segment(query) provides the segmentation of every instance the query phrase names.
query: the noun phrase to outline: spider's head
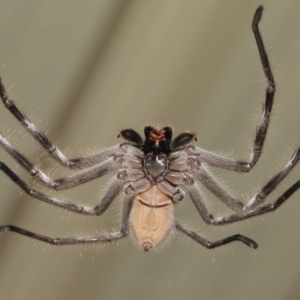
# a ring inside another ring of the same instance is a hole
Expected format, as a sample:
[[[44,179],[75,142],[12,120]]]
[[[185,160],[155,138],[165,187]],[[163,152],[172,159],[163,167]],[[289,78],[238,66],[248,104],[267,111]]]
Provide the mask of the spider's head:
[[[170,145],[172,140],[172,136],[173,132],[171,127],[165,127],[161,129],[158,129],[151,126],[145,126],[144,129],[145,139],[143,147],[143,151],[146,153],[144,154],[151,153],[157,154],[162,153],[167,154],[171,151],[170,149]]]
[[[162,153],[167,154],[172,151],[177,150],[189,144],[194,140],[196,140],[196,135],[191,132],[180,133],[172,142],[172,136],[173,132],[172,128],[167,126],[162,128],[155,128],[151,126],[145,126],[144,128],[145,140],[143,141],[142,137],[138,133],[132,129],[128,129],[122,130],[118,136],[120,136],[127,141],[139,147],[143,150],[145,154],[151,153],[158,154]]]

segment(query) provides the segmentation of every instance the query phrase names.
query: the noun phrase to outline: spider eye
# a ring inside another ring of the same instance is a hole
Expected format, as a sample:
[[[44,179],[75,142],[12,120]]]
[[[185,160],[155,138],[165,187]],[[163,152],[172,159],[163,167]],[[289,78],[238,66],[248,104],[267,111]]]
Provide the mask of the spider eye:
[[[121,136],[123,139],[129,142],[133,143],[138,146],[142,146],[143,144],[143,140],[141,136],[135,131],[131,129],[124,129],[126,130],[122,130],[118,136],[119,137]]]
[[[172,142],[170,148],[172,150],[176,150],[176,149],[187,145],[193,141],[193,140],[197,140],[195,134],[190,132],[185,132],[187,133],[182,133],[177,136]]]

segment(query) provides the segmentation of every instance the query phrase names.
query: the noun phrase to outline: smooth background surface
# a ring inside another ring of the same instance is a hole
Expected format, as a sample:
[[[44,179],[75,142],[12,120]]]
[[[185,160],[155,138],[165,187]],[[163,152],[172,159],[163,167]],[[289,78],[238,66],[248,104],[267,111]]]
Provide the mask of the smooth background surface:
[[[71,158],[121,142],[116,137],[120,128],[131,127],[142,132],[145,124],[170,124],[176,128],[176,134],[188,129],[197,132],[199,146],[209,150],[229,152],[239,159],[248,159],[255,130],[261,116],[261,105],[266,85],[254,39],[250,26],[255,9],[260,4],[266,6],[261,26],[278,87],[270,130],[263,156],[251,174],[243,175],[217,170],[213,173],[244,201],[259,189],[274,173],[282,168],[300,142],[299,134],[300,26],[300,2],[296,0],[278,1],[185,1],[181,0],[123,1],[21,1],[1,0],[0,5],[0,72],[10,96],[25,113]],[[1,299],[74,299],[230,299],[234,300],[299,299],[300,259],[299,255],[300,197],[299,191],[278,212],[230,226],[214,228],[205,225],[196,212],[189,198],[177,206],[176,217],[211,240],[222,238],[235,233],[242,233],[256,240],[261,246],[255,251],[238,242],[210,252],[178,233],[170,244],[156,253],[142,253],[129,238],[120,243],[106,246],[78,246],[57,248],[11,233],[0,235],[0,287]],[[120,204],[117,198],[112,207],[101,218],[83,217],[43,204],[20,193],[20,189],[1,172],[0,177],[0,223],[18,225],[28,229],[55,237],[104,233],[118,228],[120,217]],[[10,141],[48,174],[55,178],[71,174],[49,158],[2,105],[0,109],[0,130]],[[8,164],[32,186],[60,198],[92,206],[96,204],[108,177],[65,192],[52,192],[38,185],[0,149],[0,159]],[[208,192],[204,193],[214,215],[225,215],[230,211]],[[271,202],[300,177],[300,165],[270,197]]]

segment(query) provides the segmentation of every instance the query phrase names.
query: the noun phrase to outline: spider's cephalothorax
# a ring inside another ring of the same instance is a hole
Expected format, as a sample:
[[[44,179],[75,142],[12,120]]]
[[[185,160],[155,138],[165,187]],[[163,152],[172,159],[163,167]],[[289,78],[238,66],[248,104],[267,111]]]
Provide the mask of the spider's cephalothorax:
[[[149,180],[155,183],[163,180],[163,178],[167,171],[168,167],[168,161],[167,157],[170,152],[174,151],[186,146],[192,142],[196,138],[195,134],[191,132],[187,132],[183,133],[178,136],[172,142],[172,136],[173,132],[171,127],[155,128],[147,125],[144,129],[145,136],[145,140],[143,141],[141,136],[135,131],[131,129],[122,130],[118,136],[122,136],[125,140],[140,148],[144,152],[145,156],[143,160],[144,171]]]
[[[251,171],[260,158],[263,148],[269,125],[274,100],[275,84],[268,58],[258,27],[262,15],[263,7],[259,6],[254,15],[252,23],[252,28],[256,41],[264,73],[267,80],[266,94],[261,121],[257,129],[252,151],[248,161],[233,160],[202,149],[189,144],[197,138],[193,132],[180,133],[173,141],[171,127],[156,128],[149,126],[144,127],[145,140],[135,131],[131,129],[121,130],[120,135],[126,142],[90,156],[73,159],[69,159],[40,131],[29,120],[8,97],[4,86],[0,79],[0,96],[5,106],[12,114],[47,151],[52,158],[62,165],[71,169],[81,169],[84,170],[70,177],[53,180],[30,162],[25,156],[15,149],[5,137],[0,133],[0,143],[6,152],[10,155],[37,181],[50,189],[59,190],[71,188],[98,178],[114,170],[119,169],[118,173],[110,184],[99,203],[94,207],[74,204],[40,192],[30,187],[4,163],[0,161],[0,169],[26,193],[31,197],[39,200],[76,213],[93,216],[103,214],[120,192],[123,205],[122,223],[120,231],[104,235],[85,237],[52,238],[32,232],[14,225],[0,225],[0,232],[11,231],[55,245],[66,245],[86,243],[99,243],[116,241],[126,236],[131,232],[141,247],[147,251],[160,245],[167,237],[173,228],[185,234],[203,246],[210,249],[235,241],[240,241],[252,248],[257,248],[257,243],[245,236],[236,234],[214,242],[209,241],[174,220],[173,208],[176,203],[183,199],[184,193],[180,186],[185,189],[206,224],[217,225],[223,225],[243,220],[274,211],[284,203],[294,192],[300,188],[300,180],[295,183],[272,203],[264,203],[267,198],[296,165],[300,158],[300,147],[295,151],[291,158],[278,174],[272,177],[260,190],[244,203],[227,192],[209,172],[206,168],[207,165],[241,173]],[[212,193],[226,205],[234,211],[231,215],[216,217],[209,211],[200,191],[194,180],[193,175]]]

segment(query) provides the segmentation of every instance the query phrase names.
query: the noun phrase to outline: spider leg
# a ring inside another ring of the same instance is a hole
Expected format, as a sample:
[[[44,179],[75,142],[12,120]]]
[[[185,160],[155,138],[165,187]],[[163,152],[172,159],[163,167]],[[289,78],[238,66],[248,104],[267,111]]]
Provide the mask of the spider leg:
[[[264,186],[263,187],[259,193],[258,193],[246,203],[244,210],[251,209],[256,207],[262,203],[263,203],[266,198],[279,184],[290,172],[300,160],[300,148],[298,148],[288,162],[280,172],[268,181],[268,183]]]
[[[8,98],[5,88],[2,82],[0,76],[0,97],[4,105],[21,124],[26,128],[30,135],[36,139],[43,148],[47,150],[51,157],[55,159],[60,164],[71,169],[79,169],[86,168],[100,163],[113,156],[123,145],[118,145],[105,150],[90,156],[86,157],[81,157],[73,159],[67,158],[47,137],[44,133],[38,130],[35,126],[17,107],[12,100]],[[18,161],[18,154],[10,150],[13,149],[12,148],[4,137],[0,133],[0,143],[9,154]]]
[[[208,249],[212,249],[235,241],[240,241],[244,243],[246,245],[254,249],[257,249],[258,245],[256,242],[249,238],[243,235],[238,234],[230,236],[226,238],[216,241],[212,242],[205,239],[193,231],[189,229],[188,229],[177,222],[175,222],[175,226],[177,230],[185,234],[200,244]]]
[[[112,242],[121,239],[129,234],[128,224],[130,212],[132,205],[133,196],[130,194],[126,195],[124,192],[122,202],[124,203],[121,229],[119,232],[115,232],[105,235],[89,237],[78,237],[56,238],[52,238],[39,234],[33,232],[13,225],[0,225],[0,232],[6,232],[10,231],[18,233],[25,236],[45,242],[54,245],[58,246],[67,245],[81,244],[92,243],[99,243]]]
[[[188,193],[195,205],[199,213],[207,224],[210,224],[213,217],[209,212],[204,201],[202,199],[200,190],[194,180],[193,177],[186,173],[178,172],[174,171],[170,171],[165,175],[165,180],[169,182],[173,185],[183,185],[187,189]],[[202,172],[203,178],[200,179],[208,189],[212,192],[221,200],[228,206],[237,212],[241,211],[245,205],[241,202],[235,199],[224,190],[214,179],[207,171]]]
[[[103,176],[116,169],[120,167],[120,166],[125,168],[129,167],[140,170],[142,167],[141,161],[135,157],[131,156],[115,155],[115,156],[102,163],[95,167],[73,176],[65,178],[58,179],[50,182],[50,183],[44,181],[43,178],[38,177],[43,184],[56,190],[61,190],[70,188],[90,181]]]
[[[157,185],[159,189],[162,192],[167,195],[171,198],[174,204],[177,203],[183,199],[185,194],[184,193],[181,189],[172,185],[166,181],[165,180],[160,182]]]
[[[198,164],[192,170],[194,173],[204,185],[208,190],[209,190],[216,196],[225,204],[232,209],[237,212],[241,211],[245,207],[244,203],[236,199],[231,195],[223,188],[221,186],[199,161],[195,163]]]
[[[193,170],[194,172],[200,180],[206,187],[209,190],[216,196],[225,204],[232,209],[237,212],[241,211],[245,207],[244,203],[236,199],[230,195],[227,191],[223,189],[215,179],[201,166],[201,168],[199,171]],[[178,172],[174,172],[170,171],[165,177],[166,180],[173,184],[178,185],[189,185],[189,181],[194,181],[188,174]]]
[[[295,183],[288,189],[279,197],[278,197],[274,203],[269,203],[263,206],[252,209],[246,210],[242,212],[238,213],[228,216],[215,218],[211,220],[211,224],[214,225],[221,225],[228,224],[240,221],[247,219],[251,217],[258,216],[266,213],[275,211],[278,207],[279,207],[291,196],[300,188],[300,180],[299,180]]]
[[[198,156],[200,160],[214,166],[238,172],[249,172],[255,165],[261,156],[270,120],[276,87],[273,75],[269,61],[259,29],[258,25],[261,19],[263,8],[263,6],[259,6],[256,11],[252,23],[252,27],[264,73],[268,82],[266,89],[266,94],[265,101],[263,105],[263,112],[261,122],[256,131],[254,142],[249,161],[248,162],[238,161],[223,157],[207,151],[205,151],[198,147],[190,146],[186,149],[188,154]]]
[[[25,236],[45,242],[50,244],[59,246],[64,245],[70,245],[88,243],[94,243],[98,242],[102,243],[107,242],[112,242],[122,238],[126,235],[120,231],[121,232],[115,232],[107,235],[90,237],[79,237],[57,238],[53,238],[42,235],[25,229],[17,226],[11,225],[1,225],[0,228],[0,232],[7,232],[9,231],[18,233]]]
[[[259,29],[258,25],[261,19],[263,10],[263,6],[259,6],[256,11],[253,20],[252,24],[252,28],[256,41],[262,65],[264,72],[268,82],[268,86],[266,88],[266,99],[264,104],[263,111],[262,120],[260,125],[257,129],[255,138],[254,145],[252,152],[250,156],[250,162],[251,168],[255,165],[261,155],[263,146],[267,132],[268,127],[270,120],[271,113],[276,87],[273,75],[269,61]]]
[[[23,161],[19,160],[20,164],[27,169],[31,173],[29,174],[42,184],[46,186],[55,190],[62,190],[71,188],[77,186],[95,179],[105,175],[110,172],[116,169],[120,166],[118,162],[113,159],[110,159],[87,171],[82,172],[73,176],[59,179],[53,180],[40,170],[32,165],[23,155],[22,160]],[[2,165],[6,165],[2,162],[0,162]],[[0,170],[5,171],[1,167]]]
[[[194,180],[190,175],[172,172],[170,177],[168,173],[165,179],[174,184],[179,184],[184,185],[197,210],[207,225],[222,225],[236,222],[241,221],[247,219],[251,217],[258,216],[269,212],[274,211],[284,203],[295,192],[300,188],[300,180],[295,183],[280,196],[274,203],[270,203],[263,206],[257,208],[253,208],[249,209],[244,207],[243,211],[228,216],[222,217],[214,217],[209,211],[205,203],[202,198],[201,193],[197,185]],[[266,198],[266,193],[271,193],[283,178],[288,174],[284,173],[291,164],[291,161],[296,159],[297,156],[299,161],[299,154],[296,156],[295,154],[283,170],[268,182],[262,189],[262,191],[255,196],[258,200],[254,203],[256,204],[262,199],[256,196],[262,194]],[[300,150],[296,152],[297,154]]]
[[[53,181],[43,173],[40,173],[40,170],[36,169],[37,170],[36,177],[41,183],[48,187],[52,188],[56,190],[62,190],[71,188],[82,184],[103,176],[116,169],[121,166],[119,162],[113,158],[111,158],[97,166],[86,171],[80,173],[73,176],[59,179]]]
[[[36,190],[31,188],[17,175],[9,168],[3,163],[0,163],[0,169],[28,195],[34,198],[53,205],[71,211],[81,214],[90,215],[100,215],[106,210],[113,200],[118,194],[122,188],[125,182],[123,174],[121,172],[116,176],[107,190],[99,204],[93,208],[75,204],[57,199],[57,198],[41,193]]]
[[[5,164],[0,162],[0,169],[27,194],[32,197],[39,200],[70,211],[81,214],[88,215],[96,215],[98,216],[105,212],[114,199],[119,193],[123,187],[127,179],[127,170],[122,171],[117,174],[109,186],[101,200],[100,203],[93,208],[85,206],[75,204],[57,199],[57,198],[47,195],[29,187],[24,181],[9,168]],[[145,177],[141,179],[136,181],[129,184],[125,191],[128,194],[139,193],[149,188],[151,184]],[[131,175],[131,179],[133,179],[135,175]]]
[[[49,177],[43,172],[32,164],[25,156],[11,146],[11,145],[0,133],[0,143],[6,151],[8,153],[35,179],[41,183],[49,188],[56,190],[61,190],[68,189],[95,179],[103,176],[121,166],[125,166],[130,164],[134,164],[138,168],[142,168],[141,162],[139,166],[136,158],[140,158],[142,154],[141,154],[139,149],[128,144],[119,145],[115,148],[114,155],[106,158],[103,162],[90,169],[70,177],[53,180]],[[112,153],[109,149],[103,152],[101,153]],[[124,155],[129,154],[128,157]]]
[[[220,185],[213,177],[205,168],[198,159],[190,159],[189,161],[191,168],[194,173],[205,186],[224,203],[235,211],[237,212],[242,210],[246,210],[250,208],[254,208],[264,202],[267,197],[291,171],[299,161],[300,157],[300,148],[295,151],[295,152],[291,158],[281,171],[275,176],[262,188],[260,192],[253,197],[245,204],[234,198],[223,189]]]
[[[209,211],[205,203],[202,198],[200,190],[192,177],[187,174],[182,174],[184,175],[184,179],[183,184],[187,190],[187,191],[197,210],[205,222],[205,223],[210,224],[213,222],[214,218],[212,214]]]

